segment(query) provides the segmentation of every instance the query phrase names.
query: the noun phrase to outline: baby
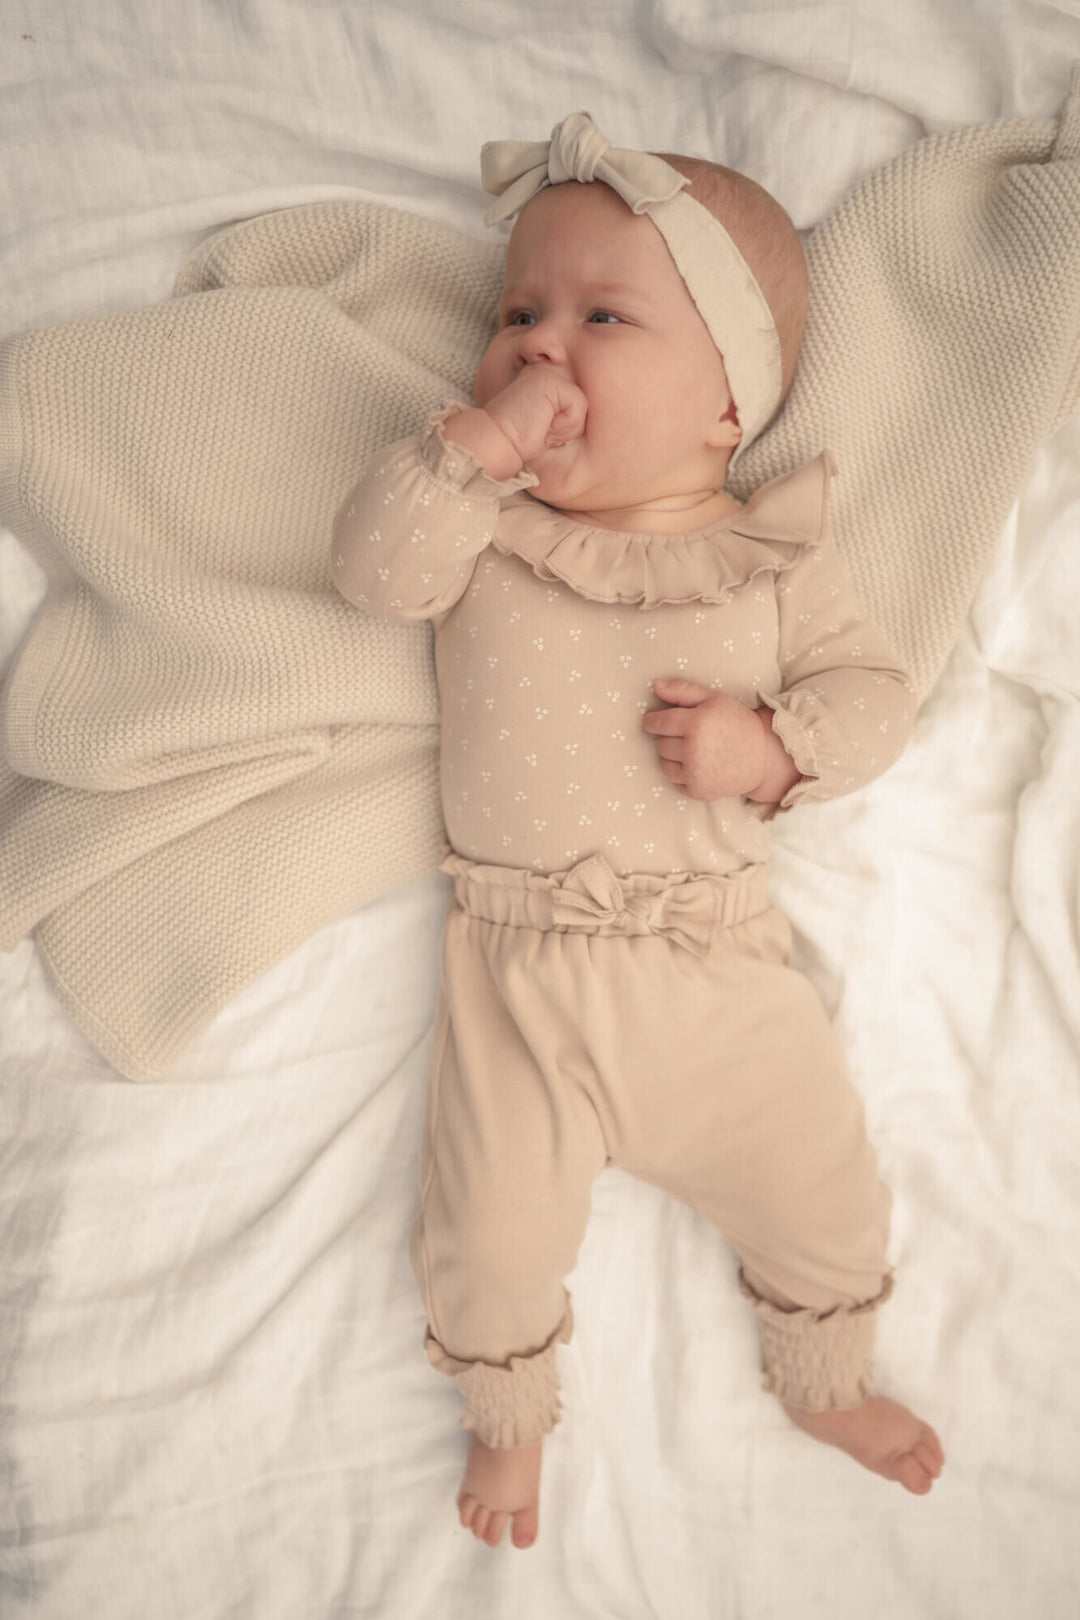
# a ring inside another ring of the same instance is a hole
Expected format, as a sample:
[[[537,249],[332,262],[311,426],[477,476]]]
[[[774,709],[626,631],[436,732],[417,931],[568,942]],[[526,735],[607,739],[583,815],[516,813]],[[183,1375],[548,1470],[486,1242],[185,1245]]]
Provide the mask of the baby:
[[[411,1261],[429,1320],[424,1344],[433,1367],[458,1379],[472,1441],[457,1506],[462,1525],[494,1547],[511,1518],[513,1546],[536,1541],[542,1440],[561,1416],[556,1348],[573,1334],[568,1290],[598,1172],[613,1164],[680,1197],[723,1233],[739,1258],[739,1285],[758,1315],[766,1387],[799,1427],[916,1494],[928,1492],[945,1459],[933,1429],[870,1384],[874,1315],[893,1287],[886,1251],[891,1203],[826,1014],[806,978],[790,968],[791,927],[767,896],[768,820],[860,787],[895,761],[911,729],[915,699],[894,651],[863,614],[829,528],[828,493],[836,467],[828,450],[739,503],[724,488],[731,462],[777,413],[792,383],[806,311],[807,271],[787,213],[756,183],[713,163],[612,148],[586,112],[557,124],[550,143],[491,142],[482,153],[490,221],[514,217],[496,331],[478,369],[472,405],[444,404],[422,432],[375,455],[336,518],[331,566],[338,590],[369,614],[433,622],[440,703],[440,782],[454,895],[442,938],[442,969]]]

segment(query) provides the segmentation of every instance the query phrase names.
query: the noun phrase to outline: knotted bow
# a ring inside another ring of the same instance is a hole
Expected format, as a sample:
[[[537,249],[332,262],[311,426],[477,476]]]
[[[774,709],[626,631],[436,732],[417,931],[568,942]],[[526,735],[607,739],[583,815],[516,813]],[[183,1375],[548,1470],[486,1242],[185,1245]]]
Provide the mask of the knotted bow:
[[[481,153],[481,176],[483,188],[501,199],[485,211],[485,223],[493,224],[512,217],[544,187],[573,181],[584,182],[601,181],[616,191],[636,215],[646,212],[653,204],[671,199],[690,182],[659,157],[649,153],[613,147],[585,110],[569,115],[554,127],[549,142],[500,141],[484,143]]]
[[[618,932],[663,934],[701,958],[708,953],[713,927],[713,908],[711,892],[702,893],[702,885],[693,883],[669,886],[656,894],[626,894],[622,884],[602,855],[593,855],[569,871],[561,886],[549,890],[553,924],[571,927],[585,920],[612,924]]]

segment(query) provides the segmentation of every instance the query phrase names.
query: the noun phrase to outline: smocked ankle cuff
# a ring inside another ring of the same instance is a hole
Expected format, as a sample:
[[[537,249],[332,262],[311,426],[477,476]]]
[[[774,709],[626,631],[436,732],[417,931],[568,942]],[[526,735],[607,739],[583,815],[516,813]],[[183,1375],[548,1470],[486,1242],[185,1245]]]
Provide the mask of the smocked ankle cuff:
[[[560,1385],[556,1356],[558,1343],[568,1343],[574,1330],[569,1294],[561,1323],[541,1349],[530,1356],[511,1356],[505,1365],[461,1361],[449,1355],[428,1328],[424,1344],[430,1362],[437,1370],[455,1376],[467,1407],[460,1428],[473,1431],[485,1445],[502,1449],[536,1444],[556,1426],[561,1416]]]
[[[894,1276],[888,1275],[880,1292],[872,1299],[854,1307],[837,1306],[823,1313],[807,1308],[784,1310],[757,1295],[739,1269],[738,1280],[741,1291],[752,1301],[758,1318],[764,1367],[763,1389],[782,1399],[811,1412],[857,1408],[873,1393],[871,1368],[877,1309],[891,1296]]]

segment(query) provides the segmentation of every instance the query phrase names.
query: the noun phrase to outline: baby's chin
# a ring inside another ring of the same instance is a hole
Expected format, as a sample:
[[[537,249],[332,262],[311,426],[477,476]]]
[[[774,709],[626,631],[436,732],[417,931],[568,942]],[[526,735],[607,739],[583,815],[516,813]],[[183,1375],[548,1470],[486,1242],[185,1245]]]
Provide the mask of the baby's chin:
[[[540,477],[539,482],[527,490],[528,494],[548,506],[565,511],[579,511],[587,510],[587,497],[575,492],[567,482],[549,476],[548,478]]]
[[[568,501],[583,493],[580,476],[576,479],[577,487],[576,491],[573,465],[575,445],[572,441],[564,445],[548,447],[525,464],[527,470],[536,476],[540,482],[529,492],[550,504],[557,504]]]

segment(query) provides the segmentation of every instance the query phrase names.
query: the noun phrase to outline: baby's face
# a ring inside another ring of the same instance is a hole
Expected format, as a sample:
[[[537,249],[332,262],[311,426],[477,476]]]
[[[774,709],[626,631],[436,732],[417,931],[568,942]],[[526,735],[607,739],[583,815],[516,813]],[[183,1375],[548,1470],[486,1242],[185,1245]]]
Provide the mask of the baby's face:
[[[569,182],[540,191],[520,214],[510,238],[498,329],[478,369],[474,400],[481,407],[508,386],[526,364],[555,366],[584,393],[588,410],[581,438],[546,450],[527,465],[540,480],[530,493],[551,506],[595,516],[594,521],[614,528],[635,526],[622,520],[637,512],[679,512],[722,487],[726,464],[739,436],[736,423],[722,419],[732,403],[722,360],[657,228],[645,215],[635,216],[606,184]]]

